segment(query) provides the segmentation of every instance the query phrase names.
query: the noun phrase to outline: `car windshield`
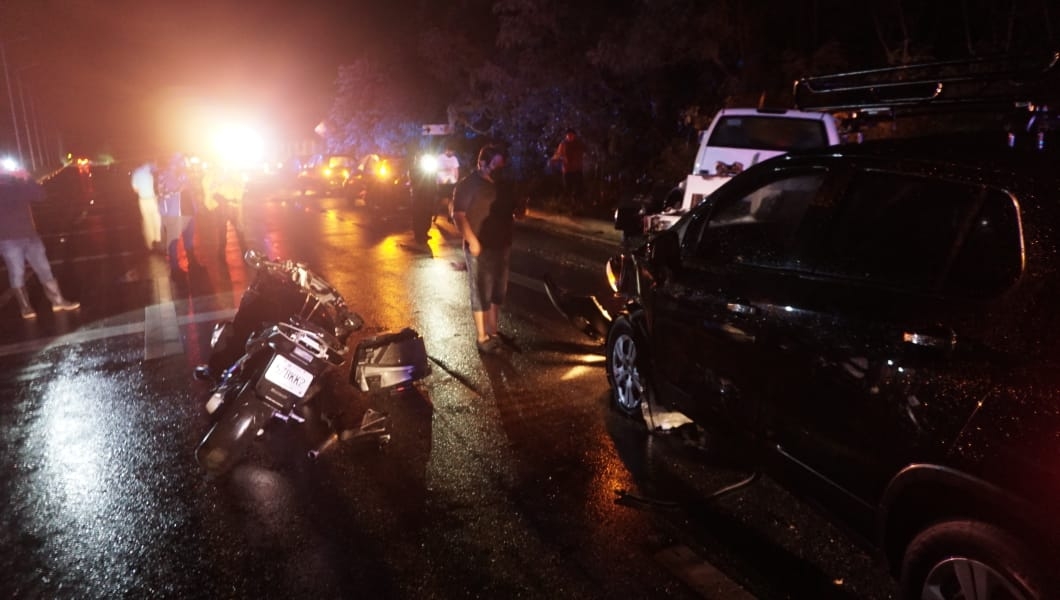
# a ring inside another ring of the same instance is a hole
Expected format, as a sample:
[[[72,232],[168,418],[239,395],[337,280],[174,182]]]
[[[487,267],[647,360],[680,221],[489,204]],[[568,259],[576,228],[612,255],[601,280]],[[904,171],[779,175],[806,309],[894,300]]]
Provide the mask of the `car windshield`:
[[[828,141],[824,125],[820,120],[761,116],[729,116],[722,118],[714,129],[708,142],[708,146],[784,151],[827,147]]]

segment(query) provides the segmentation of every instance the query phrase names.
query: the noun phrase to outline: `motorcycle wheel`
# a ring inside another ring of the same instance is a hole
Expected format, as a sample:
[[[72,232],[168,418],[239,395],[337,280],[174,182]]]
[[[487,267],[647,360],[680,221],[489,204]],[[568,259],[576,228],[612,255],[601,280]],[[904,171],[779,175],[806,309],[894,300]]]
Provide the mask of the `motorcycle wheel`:
[[[221,417],[218,421],[207,433],[196,450],[196,459],[200,466],[212,477],[220,476],[232,468],[241,458],[256,435],[272,415],[272,409],[266,406],[253,397],[253,390],[247,389],[236,401],[234,410]]]

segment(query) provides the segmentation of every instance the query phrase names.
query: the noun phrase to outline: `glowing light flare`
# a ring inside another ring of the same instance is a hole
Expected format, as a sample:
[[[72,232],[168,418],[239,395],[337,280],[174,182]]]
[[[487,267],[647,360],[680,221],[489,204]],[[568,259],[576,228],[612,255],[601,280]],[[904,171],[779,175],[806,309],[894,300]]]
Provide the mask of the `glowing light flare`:
[[[159,123],[158,132],[165,146],[182,152],[202,155],[223,168],[254,169],[261,164],[270,148],[270,136],[262,123],[267,123],[271,120],[255,108],[256,98],[241,98],[231,97],[222,101],[189,93],[187,89],[176,88],[161,91],[153,103],[156,108],[156,117]]]
[[[245,125],[226,125],[217,130],[213,138],[214,150],[220,162],[226,166],[249,167],[262,163],[265,152],[265,145],[263,137],[254,129]]]
[[[377,177],[381,179],[387,179],[390,174],[390,168],[386,162],[382,162],[377,166],[376,173]]]
[[[11,157],[4,157],[0,159],[0,169],[6,172],[16,172],[22,170],[21,166],[17,160]]]
[[[438,171],[439,165],[438,157],[431,154],[426,154],[421,156],[419,162],[419,166],[422,171],[426,173],[434,173]]]

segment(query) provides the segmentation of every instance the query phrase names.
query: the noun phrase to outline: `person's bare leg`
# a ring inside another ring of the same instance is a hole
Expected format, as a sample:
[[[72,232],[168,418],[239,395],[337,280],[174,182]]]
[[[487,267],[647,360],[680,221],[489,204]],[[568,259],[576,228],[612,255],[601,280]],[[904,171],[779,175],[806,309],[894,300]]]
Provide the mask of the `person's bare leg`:
[[[484,330],[488,337],[496,336],[498,332],[498,320],[499,306],[496,304],[491,304],[488,310],[484,312]]]
[[[486,342],[489,338],[486,327],[486,317],[487,313],[483,311],[473,311],[473,316],[474,318],[478,342]]]

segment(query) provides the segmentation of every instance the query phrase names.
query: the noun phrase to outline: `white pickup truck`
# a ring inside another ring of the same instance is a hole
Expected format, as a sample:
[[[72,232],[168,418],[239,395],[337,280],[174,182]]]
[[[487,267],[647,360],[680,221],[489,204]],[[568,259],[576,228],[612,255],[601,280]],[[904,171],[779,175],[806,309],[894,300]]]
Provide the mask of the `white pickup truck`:
[[[759,162],[794,150],[817,148],[838,144],[841,138],[834,117],[825,113],[778,109],[728,108],[717,113],[708,129],[701,133],[699,147],[691,172],[678,188],[683,188],[680,205],[665,206],[661,213],[644,215],[645,232],[660,231],[668,228],[734,175]],[[668,199],[677,200],[676,190]]]

